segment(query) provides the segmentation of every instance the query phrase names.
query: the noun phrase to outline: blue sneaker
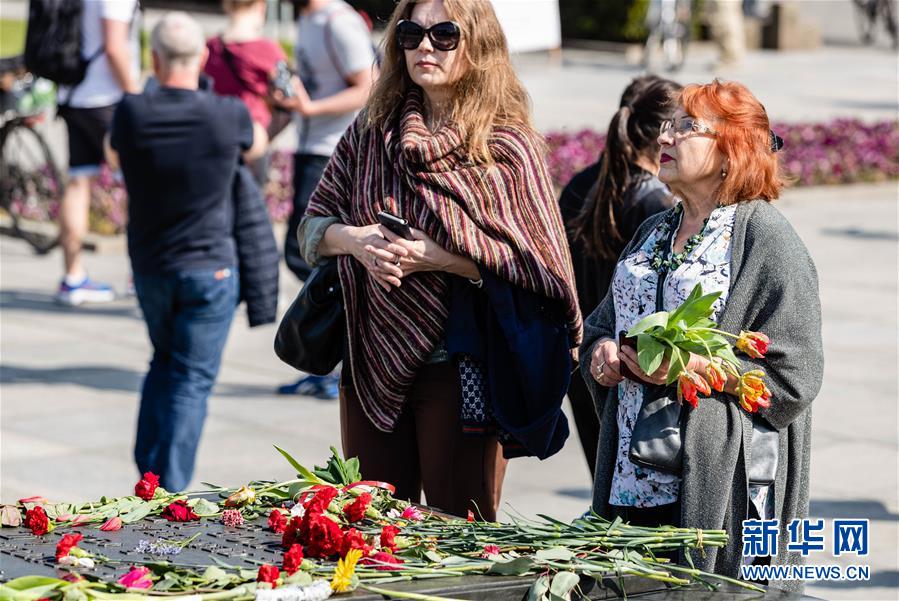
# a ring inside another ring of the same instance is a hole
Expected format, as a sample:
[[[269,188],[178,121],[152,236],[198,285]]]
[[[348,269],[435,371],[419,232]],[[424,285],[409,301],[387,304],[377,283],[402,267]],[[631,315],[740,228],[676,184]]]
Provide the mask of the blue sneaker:
[[[336,400],[339,396],[339,374],[330,374],[325,376],[311,375],[302,378],[294,383],[281,386],[278,389],[278,394],[291,395],[295,394],[305,396],[310,396],[325,400]]]
[[[68,284],[64,278],[61,282],[56,297],[58,303],[70,306],[78,306],[85,302],[92,303],[102,303],[114,301],[116,296],[112,287],[106,284],[94,281],[87,277],[83,281],[75,285]]]

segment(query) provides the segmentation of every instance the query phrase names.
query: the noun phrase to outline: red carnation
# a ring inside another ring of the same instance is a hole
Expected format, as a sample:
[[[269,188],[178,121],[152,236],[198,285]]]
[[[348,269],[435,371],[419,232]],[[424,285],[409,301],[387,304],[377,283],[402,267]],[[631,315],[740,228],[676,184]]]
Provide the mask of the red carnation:
[[[303,559],[303,547],[298,544],[293,544],[288,551],[284,554],[283,563],[283,570],[289,575],[291,575],[300,569]]]
[[[51,529],[48,518],[44,510],[41,506],[36,506],[31,509],[26,511],[24,523],[26,527],[30,528],[34,535],[43,535],[48,533]]]
[[[186,500],[177,500],[168,505],[161,514],[169,521],[176,522],[182,522],[194,520],[199,518],[187,504]]]
[[[257,582],[271,583],[273,589],[277,586],[277,581],[280,575],[280,571],[276,566],[265,564],[259,567],[257,578]]]
[[[287,528],[287,520],[284,514],[280,511],[276,509],[273,509],[268,518],[268,526],[276,533],[284,533]]]
[[[159,484],[159,477],[155,474],[151,472],[145,472],[142,479],[135,485],[135,495],[146,501],[152,500]]]
[[[293,517],[286,525],[282,537],[282,545],[285,549],[289,549],[294,544],[300,542],[300,530],[303,525],[303,519],[299,517]]]
[[[388,525],[383,527],[380,536],[380,544],[383,549],[388,549],[393,552],[396,548],[395,536],[400,532],[400,528],[394,525]]]
[[[361,520],[364,518],[366,510],[372,500],[372,496],[368,492],[363,492],[357,499],[343,508],[344,513],[350,523],[356,522]]]
[[[312,513],[322,513],[326,511],[330,503],[338,496],[338,492],[336,488],[328,486],[323,487],[318,489],[312,498],[306,502],[304,506],[307,514]]]
[[[308,556],[313,557],[325,558],[337,554],[341,550],[343,534],[338,524],[320,513],[314,513],[305,515],[300,533],[301,542]]]
[[[379,552],[369,557],[364,558],[359,562],[364,565],[374,565],[376,570],[387,571],[402,569],[398,565],[404,564],[403,560],[390,553],[383,552]]]
[[[367,544],[366,540],[362,534],[354,528],[351,528],[345,532],[344,531],[340,553],[340,557],[345,557],[350,550],[357,549],[362,551],[363,556],[367,556],[372,550],[371,546]]]
[[[57,543],[55,556],[58,563],[63,557],[68,556],[72,548],[78,545],[78,544],[83,538],[82,534],[78,533],[73,534],[67,534],[63,536],[61,540]]]
[[[475,516],[472,510],[469,509],[467,513],[467,518],[466,518],[468,522],[474,522],[475,520]]]

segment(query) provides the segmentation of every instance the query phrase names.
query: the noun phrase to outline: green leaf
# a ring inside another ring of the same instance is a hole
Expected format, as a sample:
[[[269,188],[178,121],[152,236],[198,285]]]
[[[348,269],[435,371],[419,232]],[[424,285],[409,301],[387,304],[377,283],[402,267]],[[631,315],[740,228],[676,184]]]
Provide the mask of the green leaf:
[[[658,369],[662,362],[666,351],[666,347],[649,334],[639,334],[637,337],[637,352],[638,362],[642,370],[647,374],[652,374]]]
[[[423,555],[425,558],[434,563],[440,563],[442,559],[442,556],[434,550],[428,550],[423,553]]]
[[[43,587],[51,585],[57,585],[66,584],[66,581],[56,578],[44,576],[22,576],[6,582],[3,586],[16,591],[23,591],[39,587]]]
[[[209,517],[218,514],[221,510],[219,505],[206,499],[200,498],[189,501],[189,505],[192,505],[194,512],[201,517]]]
[[[542,575],[535,581],[529,590],[528,595],[528,601],[543,601],[549,589],[549,577],[546,575]]]
[[[687,364],[689,361],[689,354],[684,351],[674,344],[671,344],[672,351],[671,356],[668,376],[666,382],[669,385],[675,382],[677,378],[686,368]]]
[[[147,516],[153,508],[151,504],[145,502],[132,511],[119,516],[124,524],[132,523],[140,520]]]
[[[221,568],[214,566],[208,566],[201,576],[204,583],[224,583],[230,581],[230,576]]]
[[[556,546],[551,548],[538,550],[535,554],[536,559],[543,561],[569,561],[574,557],[574,553],[572,551],[565,547]]]
[[[528,557],[520,557],[510,561],[504,562],[494,562],[488,570],[488,573],[504,575],[522,576],[532,571],[535,565],[532,559]]]
[[[309,481],[321,484],[324,483],[322,480],[307,468],[298,463],[288,452],[275,445],[273,445],[275,449],[285,457],[285,458],[298,473],[302,477]]]
[[[627,336],[631,337],[646,332],[651,329],[657,327],[666,328],[669,321],[669,314],[664,311],[660,312],[654,313],[642,319],[627,332]]]
[[[306,586],[311,584],[313,580],[312,575],[307,572],[301,571],[296,571],[295,573],[286,577],[284,583],[292,585]]]
[[[716,355],[722,359],[729,362],[733,365],[739,370],[742,363],[736,356],[733,351],[732,347],[730,345],[726,345],[725,347],[717,351]]]
[[[722,292],[718,291],[703,296],[698,299],[687,306],[681,306],[681,312],[677,320],[684,322],[687,327],[695,326],[696,322],[702,319],[707,319],[711,316],[713,303],[720,297]]]
[[[566,599],[570,598],[570,593],[578,584],[580,580],[579,576],[573,572],[567,571],[558,572],[553,578],[550,588],[550,594]]]
[[[696,284],[684,302],[672,312],[669,318],[669,324],[673,326],[681,319],[681,314],[684,308],[702,296],[701,284]]]

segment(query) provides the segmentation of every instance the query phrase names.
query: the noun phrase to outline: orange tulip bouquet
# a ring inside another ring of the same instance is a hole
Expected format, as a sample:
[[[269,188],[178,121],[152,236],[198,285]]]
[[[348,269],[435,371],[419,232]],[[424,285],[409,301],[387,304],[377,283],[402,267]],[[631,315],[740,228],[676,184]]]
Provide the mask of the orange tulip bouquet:
[[[747,412],[754,413],[771,405],[771,393],[764,382],[765,372],[757,368],[740,374],[739,367],[741,363],[736,356],[733,348],[755,359],[763,358],[768,350],[769,338],[761,332],[741,331],[738,336],[721,330],[711,318],[713,305],[721,292],[704,294],[698,283],[684,302],[672,312],[661,311],[645,317],[627,332],[627,336],[636,340],[638,362],[642,370],[648,374],[655,372],[666,358],[670,361],[666,385],[677,383],[678,401],[686,401],[694,408],[698,407],[699,395],[711,395],[713,389],[719,392],[724,391],[729,373],[737,379],[736,391],[740,404]],[[691,353],[705,357],[709,362],[704,376],[688,368]],[[728,339],[735,340],[733,347]]]

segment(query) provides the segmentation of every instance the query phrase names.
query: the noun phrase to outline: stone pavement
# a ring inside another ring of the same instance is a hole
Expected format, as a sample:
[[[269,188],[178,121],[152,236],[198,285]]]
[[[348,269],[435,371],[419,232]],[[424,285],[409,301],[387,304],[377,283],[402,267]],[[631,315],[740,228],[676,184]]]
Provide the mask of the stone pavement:
[[[897,184],[887,184],[801,189],[788,192],[779,204],[808,246],[820,272],[827,365],[824,386],[816,401],[811,482],[812,515],[824,518],[871,518],[873,579],[862,589],[846,583],[809,587],[819,597],[856,599],[897,598],[899,511],[897,496],[897,238]],[[31,494],[71,500],[129,493],[137,474],[131,458],[139,386],[151,351],[134,299],[125,299],[110,305],[70,309],[52,304],[60,256],[35,257],[21,242],[3,237],[0,241],[0,343],[2,398],[0,421],[0,500],[11,501]],[[280,445],[308,464],[326,459],[329,446],[340,444],[336,403],[273,394],[274,387],[295,377],[291,369],[278,361],[272,351],[273,325],[250,330],[241,311],[232,329],[220,378],[212,399],[194,482],[237,485],[254,478],[290,478],[291,470],[270,445]],[[578,443],[573,437],[559,454],[545,461],[522,459],[511,462],[503,497],[508,506],[529,516],[541,511],[566,519],[575,517],[588,506],[590,483]],[[123,256],[100,255],[87,257],[93,276],[124,288],[129,271]],[[282,309],[298,288],[287,273],[283,274]]]

